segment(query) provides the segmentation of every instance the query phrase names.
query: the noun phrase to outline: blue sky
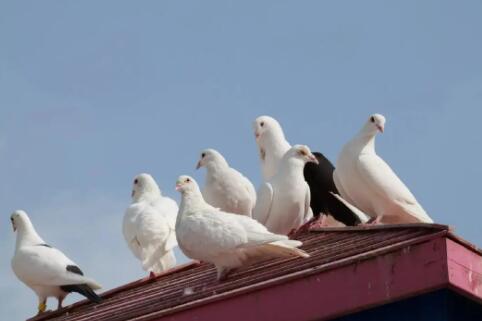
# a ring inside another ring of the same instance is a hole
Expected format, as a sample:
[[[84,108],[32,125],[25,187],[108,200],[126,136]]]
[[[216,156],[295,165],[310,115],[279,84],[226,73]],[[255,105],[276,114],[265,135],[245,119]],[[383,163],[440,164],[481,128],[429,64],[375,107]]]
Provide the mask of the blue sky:
[[[9,220],[10,212],[19,208],[27,210],[43,239],[62,250],[108,289],[145,276],[120,234],[123,213],[130,200],[131,177],[142,171],[152,173],[166,195],[179,199],[174,187],[178,174],[190,174],[203,181],[204,172],[194,170],[200,149],[212,147],[223,153],[232,166],[243,172],[258,186],[261,172],[250,122],[265,113],[279,119],[291,144],[302,143],[324,153],[334,162],[343,144],[357,132],[370,114],[378,111],[387,117],[386,132],[377,139],[377,152],[394,168],[435,221],[453,226],[458,234],[476,244],[482,244],[481,220],[479,207],[482,157],[480,119],[482,115],[482,3],[478,1],[371,1],[112,1],[0,1],[0,214],[0,249],[4,256],[0,263],[0,319],[21,320],[35,314],[37,302],[34,293],[16,279],[9,265],[15,242]],[[74,294],[65,303],[80,299]]]

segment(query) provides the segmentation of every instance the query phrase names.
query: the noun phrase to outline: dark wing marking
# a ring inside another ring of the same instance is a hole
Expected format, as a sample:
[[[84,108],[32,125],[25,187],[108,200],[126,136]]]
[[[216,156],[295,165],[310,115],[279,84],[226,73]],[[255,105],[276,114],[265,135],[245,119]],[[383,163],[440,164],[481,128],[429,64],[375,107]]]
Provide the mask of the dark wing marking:
[[[69,292],[67,293],[74,292],[79,293],[87,298],[91,301],[97,303],[99,303],[103,300],[86,284],[76,284],[74,285],[68,285],[60,286],[60,288],[65,292]]]
[[[83,276],[84,275],[83,273],[78,266],[72,265],[67,265],[66,270],[73,273],[78,274]]]
[[[37,244],[37,246],[41,246],[49,248],[51,248],[53,247],[45,243],[41,243],[43,244]]]

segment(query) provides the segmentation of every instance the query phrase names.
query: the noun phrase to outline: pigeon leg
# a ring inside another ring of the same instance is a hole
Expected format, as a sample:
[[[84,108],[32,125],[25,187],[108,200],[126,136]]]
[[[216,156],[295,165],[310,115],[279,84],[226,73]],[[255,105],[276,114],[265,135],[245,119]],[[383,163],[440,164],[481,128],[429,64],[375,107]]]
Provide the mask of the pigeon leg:
[[[377,217],[373,217],[371,218],[367,221],[365,223],[361,223],[357,225],[359,226],[370,226],[374,225],[374,223]]]
[[[314,217],[297,229],[293,229],[288,235],[289,238],[292,239],[296,238],[298,235],[304,232],[308,232],[320,228],[327,227],[328,225],[327,215],[323,214],[325,213],[321,213],[317,216],[319,217]]]
[[[370,218],[366,223],[360,224],[358,225],[363,226],[371,226],[378,225],[382,224],[381,221],[383,217],[384,216],[378,216],[374,218]]]
[[[58,298],[58,303],[57,310],[61,309],[62,307],[62,303],[65,297],[58,297],[57,300]]]
[[[317,221],[318,219],[318,218],[313,217],[297,229],[293,229],[288,235],[289,236],[295,236],[300,233],[302,232],[309,231],[311,227],[311,225]]]
[[[303,226],[302,226],[298,229],[292,229],[287,235],[289,239],[293,239],[297,237],[298,235],[299,234],[306,229],[303,224]]]
[[[373,220],[373,225],[379,225],[383,224],[382,221],[383,216],[381,214],[379,217],[378,215],[374,221]]]
[[[40,315],[40,314],[45,312],[47,307],[47,303],[46,305],[47,300],[45,299],[41,299],[38,305],[38,315]]]
[[[222,267],[217,269],[217,280],[220,281],[220,282],[225,280],[230,272],[233,270],[228,268],[222,268]]]
[[[320,217],[312,222],[309,227],[309,231],[314,230],[325,227],[328,227],[328,216],[323,214],[321,214]]]
[[[156,277],[156,274],[152,271],[150,271],[149,276],[150,279],[152,279]]]

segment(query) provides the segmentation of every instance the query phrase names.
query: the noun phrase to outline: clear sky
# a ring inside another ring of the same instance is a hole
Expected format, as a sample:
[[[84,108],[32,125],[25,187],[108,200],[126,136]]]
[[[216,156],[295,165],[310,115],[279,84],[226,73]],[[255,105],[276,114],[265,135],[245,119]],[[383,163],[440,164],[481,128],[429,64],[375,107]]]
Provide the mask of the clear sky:
[[[482,113],[482,1],[409,0],[401,1],[278,1],[10,1],[0,0],[0,235],[0,320],[21,320],[36,313],[37,299],[33,292],[17,280],[9,267],[15,240],[8,218],[14,209],[26,209],[42,238],[65,252],[88,274],[110,289],[146,275],[123,241],[121,226],[124,210],[129,203],[132,177],[141,172],[153,173],[165,195],[180,199],[174,189],[177,176],[189,173],[202,182],[205,173],[194,169],[201,148],[218,148],[232,165],[259,185],[260,171],[251,123],[258,115],[267,114],[279,119],[290,142],[306,144],[335,161],[342,145],[356,133],[371,113],[378,112],[387,116],[386,132],[377,139],[377,150],[406,183],[435,221],[453,226],[459,235],[481,246],[482,239],[479,203],[482,161],[480,120]],[[67,303],[80,299],[72,295]],[[55,308],[55,299],[48,305]]]

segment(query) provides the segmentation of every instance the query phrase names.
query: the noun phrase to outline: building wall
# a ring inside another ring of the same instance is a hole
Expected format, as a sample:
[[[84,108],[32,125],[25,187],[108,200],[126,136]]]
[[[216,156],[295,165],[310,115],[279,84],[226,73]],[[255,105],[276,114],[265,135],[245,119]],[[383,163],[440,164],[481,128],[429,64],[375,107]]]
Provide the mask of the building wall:
[[[371,309],[332,320],[334,321],[482,321],[482,305],[452,291],[447,289],[443,289],[427,294],[403,300]]]

